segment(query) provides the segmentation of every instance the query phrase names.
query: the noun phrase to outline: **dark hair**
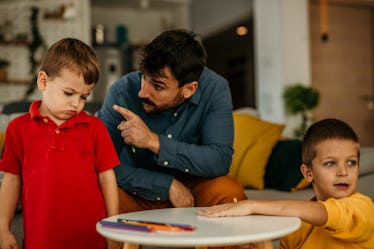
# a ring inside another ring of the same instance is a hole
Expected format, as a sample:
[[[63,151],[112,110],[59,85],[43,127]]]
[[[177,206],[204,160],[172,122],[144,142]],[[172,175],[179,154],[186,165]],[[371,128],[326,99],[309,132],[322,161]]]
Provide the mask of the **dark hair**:
[[[62,69],[68,69],[79,74],[82,74],[84,80],[87,85],[98,82],[99,76],[99,65],[95,54],[91,48],[80,40],[72,38],[65,38],[58,41],[51,46],[48,50],[43,60],[42,65],[40,70],[45,71],[48,76],[53,77],[59,76]]]
[[[331,118],[329,119],[324,119],[314,123],[309,127],[304,136],[302,148],[302,159],[303,163],[310,167],[312,166],[312,161],[316,155],[316,145],[321,142],[330,139],[339,139],[350,140],[354,142],[359,143],[358,137],[352,128],[348,124],[343,121],[336,119]]]
[[[145,47],[141,56],[140,69],[143,73],[146,73],[152,76],[160,76],[163,68],[168,67],[171,71],[178,82],[180,87],[187,83],[198,80],[204,68],[206,61],[206,53],[201,43],[196,38],[196,34],[190,31],[179,29],[177,30],[170,30],[162,33],[154,39],[147,45]]]

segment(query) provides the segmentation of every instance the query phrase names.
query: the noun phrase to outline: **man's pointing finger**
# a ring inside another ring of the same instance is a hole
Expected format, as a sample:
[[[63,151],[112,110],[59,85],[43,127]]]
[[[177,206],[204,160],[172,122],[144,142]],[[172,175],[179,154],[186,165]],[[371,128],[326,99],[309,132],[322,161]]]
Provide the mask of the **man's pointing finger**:
[[[127,120],[129,120],[131,117],[132,112],[130,111],[126,108],[122,107],[118,105],[113,105],[113,109],[120,114]]]

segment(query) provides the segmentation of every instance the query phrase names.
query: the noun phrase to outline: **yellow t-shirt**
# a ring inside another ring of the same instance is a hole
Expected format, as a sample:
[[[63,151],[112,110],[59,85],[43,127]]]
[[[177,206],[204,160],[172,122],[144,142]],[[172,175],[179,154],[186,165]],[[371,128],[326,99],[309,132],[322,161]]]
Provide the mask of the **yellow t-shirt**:
[[[374,205],[370,197],[357,193],[356,193],[346,198],[336,199],[331,198],[321,203],[325,206],[328,217],[326,224],[319,226],[315,226],[305,222],[303,222],[300,228],[293,233],[281,239],[281,248],[298,249],[321,249],[325,248],[330,249],[345,249],[347,248],[374,249]]]

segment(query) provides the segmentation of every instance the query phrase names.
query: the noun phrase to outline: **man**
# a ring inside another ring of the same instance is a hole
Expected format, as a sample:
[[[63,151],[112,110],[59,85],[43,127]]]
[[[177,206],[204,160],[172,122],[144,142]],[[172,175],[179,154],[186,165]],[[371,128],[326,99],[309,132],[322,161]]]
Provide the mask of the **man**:
[[[232,158],[233,129],[232,104],[228,82],[222,77],[205,67],[206,59],[205,51],[193,32],[182,30],[171,30],[162,33],[144,48],[140,65],[140,71],[129,73],[118,80],[111,87],[98,116],[107,126],[122,164],[115,169],[120,195],[120,212],[124,213],[142,210],[173,207],[208,206],[245,199],[244,188],[233,178],[227,175]]]

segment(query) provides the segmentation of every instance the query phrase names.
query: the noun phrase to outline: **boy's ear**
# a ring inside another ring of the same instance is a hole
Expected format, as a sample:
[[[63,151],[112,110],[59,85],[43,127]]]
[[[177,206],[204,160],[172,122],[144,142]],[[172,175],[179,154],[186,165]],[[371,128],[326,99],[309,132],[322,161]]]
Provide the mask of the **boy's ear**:
[[[198,83],[197,81],[193,81],[193,82],[188,83],[183,86],[183,97],[186,99],[190,98],[196,91],[197,87],[198,87]]]
[[[37,79],[37,85],[39,89],[40,90],[44,90],[46,87],[48,79],[48,76],[46,72],[44,71],[39,71]]]
[[[301,172],[303,175],[306,181],[307,180],[308,182],[312,182],[313,180],[313,173],[310,167],[309,168],[306,164],[302,164],[300,167]]]

